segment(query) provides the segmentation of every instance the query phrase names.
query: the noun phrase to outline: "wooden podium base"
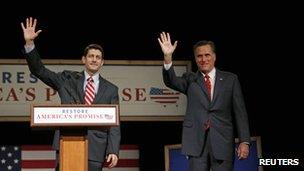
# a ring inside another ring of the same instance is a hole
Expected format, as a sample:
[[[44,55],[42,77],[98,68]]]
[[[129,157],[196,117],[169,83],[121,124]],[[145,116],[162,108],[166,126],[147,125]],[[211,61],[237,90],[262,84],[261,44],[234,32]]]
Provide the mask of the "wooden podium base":
[[[70,136],[62,136],[60,140],[60,171],[88,171],[88,150],[87,152],[88,146],[88,140],[84,137],[86,136],[74,136],[68,135]]]
[[[60,147],[59,164],[59,171],[88,171],[88,155],[89,157],[88,148],[88,143],[87,134],[89,129],[102,129],[114,126],[119,126],[120,122],[119,111],[119,104],[96,104],[92,105],[77,104],[72,104],[52,105],[31,105],[31,127],[42,128],[50,128],[59,131],[60,138],[60,142],[59,149]],[[80,116],[89,116],[85,119],[80,119],[79,117],[75,117],[76,113]],[[44,116],[51,116],[57,119],[48,119]],[[101,116],[108,117],[105,119],[101,119],[96,116]],[[97,117],[89,117],[90,115],[95,116]],[[56,137],[56,143],[58,143],[57,140],[58,137]],[[58,144],[55,144],[57,149]],[[60,117],[62,116],[68,116],[66,117]]]

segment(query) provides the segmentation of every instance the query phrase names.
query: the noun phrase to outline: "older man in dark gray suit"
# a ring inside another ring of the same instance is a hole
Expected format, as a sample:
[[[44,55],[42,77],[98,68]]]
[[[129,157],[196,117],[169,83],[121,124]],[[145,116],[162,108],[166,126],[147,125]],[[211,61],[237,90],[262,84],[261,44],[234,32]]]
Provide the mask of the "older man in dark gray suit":
[[[80,103],[83,104],[115,104],[119,102],[118,91],[118,87],[101,77],[99,71],[104,62],[104,52],[101,46],[96,44],[92,44],[86,47],[83,54],[82,59],[85,69],[83,72],[69,71],[58,72],[58,73],[51,71],[45,67],[42,63],[38,52],[34,45],[34,40],[39,34],[41,30],[36,31],[37,20],[32,18],[27,18],[25,24],[21,23],[21,28],[22,26],[25,42],[25,54],[28,65],[31,72],[33,74],[49,86],[58,91],[62,104]],[[87,134],[89,145],[88,155],[89,163],[89,171],[101,171],[103,163],[106,157],[110,168],[111,168],[117,165],[121,135],[120,134],[120,127],[110,127],[112,128],[101,130],[88,130]],[[60,132],[56,130],[54,138],[54,145],[55,149],[59,150],[59,140]],[[91,97],[85,97],[85,90],[91,91]]]
[[[172,45],[169,33],[162,32],[158,40],[164,55],[164,61],[163,78],[166,86],[181,92],[187,96],[188,103],[186,113],[183,124],[182,153],[189,156],[189,166],[191,171],[209,171],[211,167],[213,171],[229,171],[233,169],[234,137],[233,133],[234,127],[233,123],[235,122],[238,134],[241,142],[237,150],[239,159],[244,159],[248,157],[250,138],[249,127],[246,110],[240,85],[236,75],[228,72],[221,71],[215,68],[215,64],[216,56],[214,43],[210,41],[201,41],[194,45],[194,54],[196,63],[199,71],[195,73],[191,72],[184,73],[182,77],[176,77],[172,63],[172,55],[177,45],[177,41]]]

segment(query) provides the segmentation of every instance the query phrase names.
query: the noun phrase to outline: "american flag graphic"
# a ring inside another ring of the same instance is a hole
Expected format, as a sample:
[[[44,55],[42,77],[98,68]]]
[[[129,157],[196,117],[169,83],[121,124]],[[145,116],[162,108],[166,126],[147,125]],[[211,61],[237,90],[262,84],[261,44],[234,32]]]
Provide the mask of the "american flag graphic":
[[[0,145],[0,171],[55,171],[56,163],[56,151],[52,149],[52,146],[48,145],[21,145],[23,146]],[[136,145],[121,145],[119,153],[119,160],[117,166],[109,170],[106,166],[102,169],[105,171],[139,171],[139,147]]]
[[[0,146],[0,171],[55,171],[56,159],[56,153],[52,148],[51,146],[45,145],[24,145],[22,146]]]
[[[150,99],[155,102],[163,104],[175,104],[179,99],[180,93],[178,92],[173,92],[173,91],[168,89],[164,89],[153,87],[151,87],[149,95],[150,95]]]

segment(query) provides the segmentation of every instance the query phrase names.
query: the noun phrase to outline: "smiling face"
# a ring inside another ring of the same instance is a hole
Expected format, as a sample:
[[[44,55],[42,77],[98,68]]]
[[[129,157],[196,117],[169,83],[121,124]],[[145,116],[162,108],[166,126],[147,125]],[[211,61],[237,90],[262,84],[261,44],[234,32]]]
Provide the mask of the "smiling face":
[[[86,71],[90,74],[88,75],[93,75],[99,71],[99,70],[102,66],[104,62],[103,55],[102,57],[103,53],[98,49],[93,49],[93,48],[88,50],[86,55],[82,57],[82,61],[85,66]]]
[[[206,74],[208,73],[215,67],[216,55],[212,48],[209,44],[207,44],[205,45],[197,46],[194,50],[194,52],[195,60],[199,70],[204,73]]]

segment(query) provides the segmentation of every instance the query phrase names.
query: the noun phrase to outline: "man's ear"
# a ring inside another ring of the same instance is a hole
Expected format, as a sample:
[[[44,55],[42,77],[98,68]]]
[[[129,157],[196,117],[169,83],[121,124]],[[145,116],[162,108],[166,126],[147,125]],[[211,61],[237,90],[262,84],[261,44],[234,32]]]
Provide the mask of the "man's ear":
[[[103,58],[101,61],[101,66],[103,66],[105,60]]]
[[[82,56],[82,63],[85,64],[85,56]]]

